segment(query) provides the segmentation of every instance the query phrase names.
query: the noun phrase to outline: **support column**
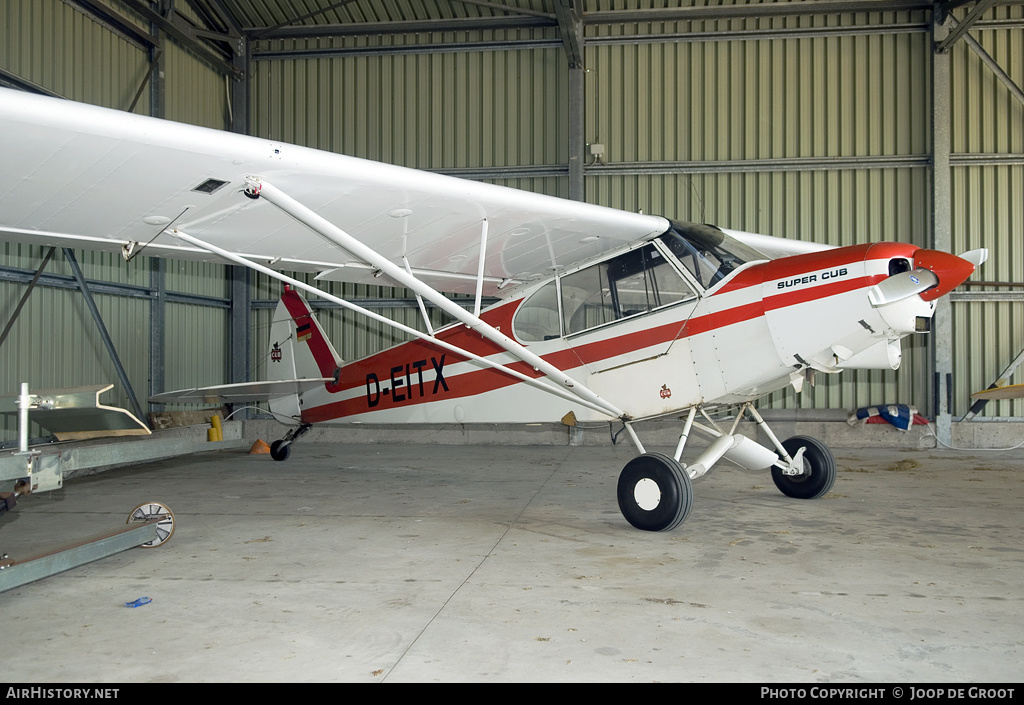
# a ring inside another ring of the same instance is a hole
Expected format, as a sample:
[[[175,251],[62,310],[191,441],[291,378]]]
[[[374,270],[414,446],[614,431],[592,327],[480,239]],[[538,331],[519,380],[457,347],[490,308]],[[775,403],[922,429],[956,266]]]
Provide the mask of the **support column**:
[[[585,71],[583,67],[584,45],[582,15],[578,0],[555,0],[554,7],[568,67],[568,132],[569,200],[585,201],[584,167],[586,158],[585,151],[586,145],[584,103],[584,83]]]
[[[952,250],[952,223],[951,210],[952,192],[950,162],[951,149],[950,72],[950,57],[948,52],[932,51],[933,104],[932,109],[932,143],[933,157],[932,180],[932,249],[948,252]],[[933,411],[938,442],[948,445],[952,443],[951,417],[952,342],[953,336],[950,297],[941,297],[937,302],[931,338],[933,369]],[[939,47],[948,34],[948,27],[935,21],[933,25],[933,45]]]
[[[166,38],[156,23],[151,21],[150,29],[153,36],[157,38],[157,45],[150,47],[150,116],[160,118],[166,117],[166,94],[164,68],[164,57],[163,46]],[[164,14],[166,10],[166,0],[162,0],[159,7],[159,11]]]
[[[239,34],[237,38],[233,37],[236,43],[235,51],[232,64],[241,74],[240,78],[228,79],[230,87],[230,122],[229,129],[234,133],[249,135],[249,42],[245,35]]]
[[[569,98],[568,102],[569,136],[569,199],[579,201],[586,201],[584,171],[586,142],[585,133],[584,86],[585,70],[580,66],[569,66]]]
[[[165,264],[162,258],[148,258],[150,269],[150,286],[154,292],[150,302],[149,356],[150,362],[149,396],[153,396],[167,391],[165,378],[166,360],[166,301]],[[151,411],[156,412],[163,410],[163,404],[150,404]]]
[[[250,274],[248,268],[237,266],[228,267],[231,284],[231,300],[229,350],[229,378],[232,383],[249,382],[249,353],[251,344],[250,311]],[[249,417],[248,409],[241,409],[236,416],[241,420]]]

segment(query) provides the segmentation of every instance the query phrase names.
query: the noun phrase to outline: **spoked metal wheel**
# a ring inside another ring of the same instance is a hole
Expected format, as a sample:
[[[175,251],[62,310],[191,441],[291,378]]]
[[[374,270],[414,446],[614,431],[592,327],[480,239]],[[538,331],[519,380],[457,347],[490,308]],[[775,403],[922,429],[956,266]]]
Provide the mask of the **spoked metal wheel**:
[[[143,548],[151,548],[161,545],[172,537],[174,530],[174,516],[170,509],[161,503],[150,502],[141,504],[131,511],[127,519],[126,524],[138,522],[148,522],[158,518],[156,538],[149,542],[139,545]]]

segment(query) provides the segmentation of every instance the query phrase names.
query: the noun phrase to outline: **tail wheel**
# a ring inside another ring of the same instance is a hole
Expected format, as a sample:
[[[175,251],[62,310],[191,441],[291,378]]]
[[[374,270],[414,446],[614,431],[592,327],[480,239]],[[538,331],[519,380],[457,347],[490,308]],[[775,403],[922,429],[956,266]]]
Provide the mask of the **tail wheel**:
[[[284,461],[289,457],[290,451],[290,443],[282,439],[273,442],[271,445],[270,450],[271,457],[276,461]]]
[[[649,531],[667,531],[676,527],[686,519],[692,507],[692,488],[689,476],[678,462],[672,458],[658,453],[648,453],[632,459],[620,473],[617,492],[620,510],[629,523],[639,529]]]
[[[772,479],[782,493],[788,496],[801,499],[813,499],[821,497],[830,490],[835,480],[837,472],[835,460],[828,447],[816,439],[804,436],[794,436],[781,444],[792,457],[802,448],[806,449],[803,455],[803,473],[799,475],[785,475],[779,467],[772,467]]]

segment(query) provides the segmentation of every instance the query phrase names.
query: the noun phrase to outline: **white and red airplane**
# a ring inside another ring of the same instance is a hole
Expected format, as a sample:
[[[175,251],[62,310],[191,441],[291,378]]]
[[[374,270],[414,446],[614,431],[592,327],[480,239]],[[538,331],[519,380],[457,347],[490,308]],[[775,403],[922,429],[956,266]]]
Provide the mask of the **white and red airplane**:
[[[980,250],[957,256],[908,244],[884,242],[839,248],[684,223],[337,155],[315,150],[0,89],[0,239],[122,251],[126,259],[141,255],[229,262],[274,276],[286,284],[272,324],[269,381],[172,392],[152,398],[152,402],[270,399],[273,413],[295,425],[272,449],[274,459],[285,460],[294,442],[314,423],[612,422],[621,425],[640,453],[621,470],[617,498],[624,517],[638,529],[671,530],[685,519],[692,506],[692,482],[724,457],[748,469],[768,469],[783,494],[812,499],[826,494],[835,479],[836,465],[826,445],[805,436],[779,442],[751,404],[759,397],[791,384],[799,387],[814,371],[832,373],[851,368],[897,369],[902,337],[928,330],[936,299],[962,283],[988,255]],[[399,328],[414,339],[357,361],[341,361],[299,290],[310,293]],[[420,300],[424,332],[384,318],[283,272],[315,272],[315,280],[405,286]],[[678,445],[671,456],[646,451],[634,427],[643,420],[671,416],[684,418]],[[687,467],[679,459],[694,427],[714,439]],[[738,420],[749,413],[771,441],[769,448],[736,433]],[[719,428],[707,411],[729,404],[742,407],[731,429]],[[456,323],[433,331],[424,302],[443,309]],[[441,293],[474,294],[471,311]],[[484,309],[483,297],[499,299]]]

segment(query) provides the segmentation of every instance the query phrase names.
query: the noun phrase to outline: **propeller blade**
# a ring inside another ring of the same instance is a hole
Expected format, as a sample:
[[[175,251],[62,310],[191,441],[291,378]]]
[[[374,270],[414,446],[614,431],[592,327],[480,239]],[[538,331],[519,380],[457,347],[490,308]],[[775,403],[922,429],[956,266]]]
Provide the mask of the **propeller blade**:
[[[981,248],[961,253],[959,257],[972,263],[977,268],[987,260],[989,253],[988,248]]]
[[[873,307],[877,307],[889,304],[920,294],[940,283],[937,275],[928,269],[917,269],[910,272],[905,272],[891,276],[869,289],[868,294],[869,301]]]

